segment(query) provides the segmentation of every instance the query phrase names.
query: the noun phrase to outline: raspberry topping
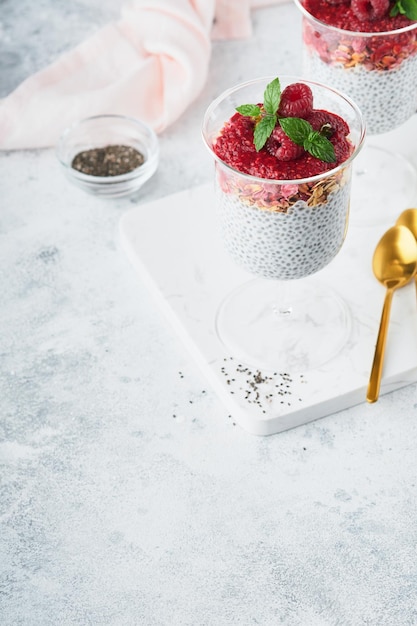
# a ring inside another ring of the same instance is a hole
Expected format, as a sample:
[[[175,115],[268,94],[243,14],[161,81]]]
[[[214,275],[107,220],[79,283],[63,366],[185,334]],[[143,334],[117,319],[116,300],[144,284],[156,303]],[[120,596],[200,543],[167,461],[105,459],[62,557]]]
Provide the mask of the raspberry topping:
[[[283,90],[278,110],[278,115],[285,117],[295,117],[304,118],[313,110],[313,95],[309,86],[302,83],[294,83],[289,85]]]
[[[330,139],[336,131],[342,134],[340,135],[347,136],[349,133],[349,126],[341,117],[333,113],[319,109],[315,109],[308,115],[306,119],[316,131],[322,131]]]
[[[352,151],[352,146],[343,133],[339,131],[336,131],[330,140],[333,144],[337,161],[342,162],[346,160],[351,155]]]
[[[400,13],[393,16],[386,8],[382,13],[382,8],[388,0],[372,0],[372,5],[370,0],[359,0],[359,16],[354,10],[354,5],[357,0],[348,0],[347,4],[340,5],[331,0],[300,0],[307,12],[323,23],[348,31],[369,32],[381,32],[398,30],[411,24],[414,21],[405,15]],[[321,42],[321,38],[317,38],[319,33],[311,34],[316,37],[316,41],[311,40],[318,48]],[[337,42],[332,42],[333,48]],[[370,19],[370,15],[375,16]]]
[[[246,103],[235,108],[237,112],[224,124],[213,146],[214,153],[225,163],[242,173],[266,179],[283,180],[293,180],[305,178],[326,172],[343,162],[353,148],[347,137],[349,130],[347,123],[337,115],[321,109],[313,109],[313,93],[307,83],[292,83],[281,92],[279,79],[276,78],[266,85],[263,103],[254,104]],[[280,111],[291,113],[285,116]],[[337,151],[336,144],[340,144]]]
[[[289,161],[299,158],[304,152],[303,147],[296,144],[288,137],[281,127],[276,126],[271,135],[266,142],[265,147],[267,151],[281,161]]]
[[[388,11],[389,5],[389,0],[351,0],[351,9],[358,19],[363,22],[377,20],[385,16]]]
[[[352,151],[352,146],[346,138],[343,133],[336,131],[330,139],[335,149],[336,163],[326,163],[314,157],[305,151],[296,159],[289,161],[280,160],[271,154],[266,147],[257,152],[253,143],[254,124],[249,118],[236,113],[224,126],[213,147],[215,153],[221,160],[240,172],[261,178],[281,180],[293,180],[316,175],[333,168],[343,162]],[[337,148],[340,142],[341,147]]]

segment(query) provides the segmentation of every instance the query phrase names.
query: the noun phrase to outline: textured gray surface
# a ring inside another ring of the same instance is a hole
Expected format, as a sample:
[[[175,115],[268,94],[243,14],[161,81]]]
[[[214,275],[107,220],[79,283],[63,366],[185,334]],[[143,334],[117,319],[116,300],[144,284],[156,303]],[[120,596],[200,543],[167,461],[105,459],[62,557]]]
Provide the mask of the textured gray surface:
[[[415,385],[385,396],[373,407],[365,404],[277,436],[258,438],[245,433],[231,420],[161,316],[119,247],[117,229],[119,217],[132,206],[208,180],[212,176],[211,162],[200,142],[200,123],[205,106],[225,87],[258,74],[290,73],[299,71],[299,22],[292,5],[260,10],[254,15],[255,37],[247,41],[215,43],[208,85],[186,115],[161,136],[162,159],[159,171],[136,199],[105,202],[86,196],[63,179],[52,150],[0,154],[0,351],[1,355],[0,402],[0,624],[7,626],[105,625],[126,626],[220,626],[228,624],[306,626],[411,626],[417,624],[416,491],[417,394]],[[1,87],[3,96],[22,79],[116,14],[111,2],[15,2],[1,1]]]

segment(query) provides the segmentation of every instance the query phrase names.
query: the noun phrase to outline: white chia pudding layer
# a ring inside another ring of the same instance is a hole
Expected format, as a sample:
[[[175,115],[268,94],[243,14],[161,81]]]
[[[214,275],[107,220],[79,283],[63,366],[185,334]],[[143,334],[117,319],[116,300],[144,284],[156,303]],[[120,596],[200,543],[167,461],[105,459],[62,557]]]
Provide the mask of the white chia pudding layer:
[[[368,69],[359,63],[353,67],[347,68],[340,64],[331,64],[324,62],[310,47],[304,54],[304,68],[309,76],[346,94],[358,105],[362,112],[370,134],[377,134],[387,132],[402,124],[417,111],[417,54],[410,56],[399,65],[391,69],[384,70]]]
[[[219,208],[221,230],[226,248],[237,264],[253,274],[266,278],[284,280],[301,278],[317,272],[328,264],[340,250],[344,240],[348,223],[350,184],[345,184],[329,194],[325,202],[314,206],[308,206],[304,200],[299,200],[284,212],[276,212],[243,203],[236,194],[224,192],[217,186],[217,204]]]

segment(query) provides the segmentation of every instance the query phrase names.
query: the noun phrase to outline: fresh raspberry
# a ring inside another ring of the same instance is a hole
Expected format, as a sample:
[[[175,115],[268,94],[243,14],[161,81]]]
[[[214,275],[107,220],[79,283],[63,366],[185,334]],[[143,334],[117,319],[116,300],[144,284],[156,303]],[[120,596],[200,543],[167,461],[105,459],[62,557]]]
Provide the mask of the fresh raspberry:
[[[350,4],[350,0],[326,0],[328,4],[333,5],[346,4]]]
[[[313,105],[313,95],[309,86],[302,83],[294,83],[287,86],[282,92],[278,111],[278,115],[282,117],[295,117],[304,118],[312,111]]]
[[[306,120],[310,123],[314,130],[319,131],[323,130],[328,138],[332,137],[335,132],[338,132],[346,136],[350,131],[348,124],[342,118],[335,114],[325,110],[315,109],[307,116]]]
[[[330,140],[334,147],[336,159],[336,163],[341,163],[348,159],[352,152],[352,145],[347,139],[345,135],[339,131],[336,131]]]
[[[356,17],[361,21],[371,21],[382,18],[387,12],[389,7],[389,0],[351,0],[351,8]]]
[[[303,147],[296,144],[287,136],[281,127],[276,126],[271,135],[268,139],[265,145],[267,151],[281,161],[290,161],[296,159],[302,155],[304,151]]]

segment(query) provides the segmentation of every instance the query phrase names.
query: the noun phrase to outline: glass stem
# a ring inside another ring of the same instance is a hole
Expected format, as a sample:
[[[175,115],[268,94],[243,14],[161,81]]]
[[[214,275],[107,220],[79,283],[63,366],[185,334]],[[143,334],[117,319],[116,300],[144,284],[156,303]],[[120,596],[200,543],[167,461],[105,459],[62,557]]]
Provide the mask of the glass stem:
[[[293,311],[292,300],[293,284],[293,280],[285,280],[283,281],[279,281],[276,287],[276,291],[274,300],[273,305],[273,314],[279,318],[287,317],[291,315]]]

